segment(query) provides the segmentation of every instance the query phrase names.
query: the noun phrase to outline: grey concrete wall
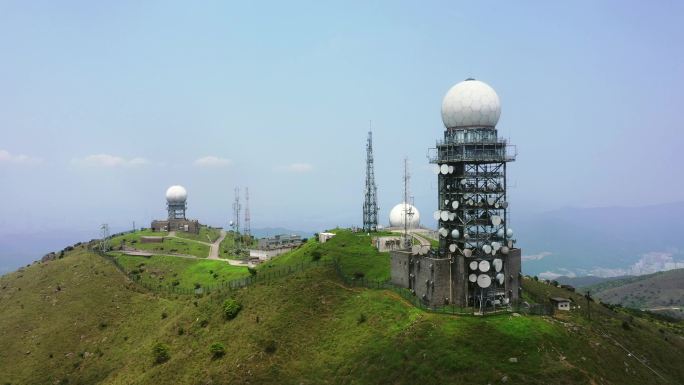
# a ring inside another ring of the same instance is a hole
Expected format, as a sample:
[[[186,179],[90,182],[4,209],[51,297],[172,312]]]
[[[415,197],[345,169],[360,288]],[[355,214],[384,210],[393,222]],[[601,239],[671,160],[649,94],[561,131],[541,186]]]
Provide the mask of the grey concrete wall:
[[[504,261],[504,270],[506,278],[505,284],[505,288],[511,302],[514,303],[518,302],[520,298],[520,294],[519,290],[520,286],[521,258],[521,249],[515,248],[510,250]]]
[[[391,269],[391,280],[392,284],[396,285],[401,287],[410,288],[409,281],[409,276],[410,272],[409,270],[410,252],[403,250],[394,250],[390,251]]]
[[[455,260],[453,266],[453,294],[452,292],[453,299],[452,303],[458,306],[467,306],[467,281],[468,273],[467,264],[468,262],[463,255],[455,255]]]
[[[413,268],[413,272],[415,275],[415,288],[416,296],[424,301],[431,306],[441,306],[450,300],[451,295],[450,290],[451,286],[450,279],[450,266],[449,259],[437,259],[425,256],[413,256],[414,261]]]

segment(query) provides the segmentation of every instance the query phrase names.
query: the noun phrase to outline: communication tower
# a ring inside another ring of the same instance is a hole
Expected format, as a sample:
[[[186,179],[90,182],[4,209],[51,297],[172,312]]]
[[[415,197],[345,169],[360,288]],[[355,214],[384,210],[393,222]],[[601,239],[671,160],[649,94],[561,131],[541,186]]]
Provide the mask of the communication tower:
[[[363,210],[363,226],[364,232],[373,232],[377,231],[378,221],[377,190],[374,177],[374,164],[372,144],[372,131],[369,130],[366,148],[367,152],[366,167],[366,173],[365,190]]]
[[[235,186],[235,196],[233,206],[233,210],[234,218],[232,222],[231,220],[231,225],[234,233],[235,247],[238,252],[241,248],[240,220],[241,205],[240,200],[240,188]]]
[[[410,185],[410,179],[411,177],[408,168],[408,157],[404,157],[404,170],[403,179],[404,189],[403,212],[404,216],[403,220],[404,234],[404,247],[408,248],[412,246],[411,238],[408,233],[409,224],[414,215],[413,206],[409,202],[410,193],[409,189]]]
[[[247,236],[251,237],[251,219],[250,215],[249,196],[249,192],[248,187],[245,187],[245,203],[244,224],[244,234]]]
[[[110,249],[109,244],[109,236],[110,238],[109,228],[108,224],[102,224],[100,228],[101,232],[100,249],[101,252],[106,252]]]

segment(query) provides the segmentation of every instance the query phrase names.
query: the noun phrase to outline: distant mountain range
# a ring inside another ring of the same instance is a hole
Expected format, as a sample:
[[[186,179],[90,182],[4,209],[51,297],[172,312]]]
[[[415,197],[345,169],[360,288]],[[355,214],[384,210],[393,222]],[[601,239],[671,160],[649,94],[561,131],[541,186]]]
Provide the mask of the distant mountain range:
[[[516,235],[523,252],[523,269],[526,274],[537,275],[544,278],[571,277],[590,275],[601,277],[648,274],[658,271],[684,267],[684,238],[681,233],[684,214],[684,202],[638,207],[566,208],[524,218],[519,217],[515,224]]]
[[[267,227],[265,228],[259,228],[251,230],[252,234],[258,238],[269,237],[276,235],[284,234],[293,235],[298,235],[304,238],[307,238],[313,236],[314,232],[310,232],[298,230],[293,230],[285,228],[279,227]]]

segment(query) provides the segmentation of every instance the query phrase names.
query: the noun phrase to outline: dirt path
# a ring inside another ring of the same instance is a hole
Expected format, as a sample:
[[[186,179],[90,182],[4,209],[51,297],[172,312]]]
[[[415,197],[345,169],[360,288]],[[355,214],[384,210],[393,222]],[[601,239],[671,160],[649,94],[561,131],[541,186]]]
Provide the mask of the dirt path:
[[[221,230],[220,237],[214,242],[210,244],[210,251],[208,257],[208,259],[212,259],[217,260],[219,259],[220,246],[221,242],[225,239],[226,235],[226,234],[225,230]]]

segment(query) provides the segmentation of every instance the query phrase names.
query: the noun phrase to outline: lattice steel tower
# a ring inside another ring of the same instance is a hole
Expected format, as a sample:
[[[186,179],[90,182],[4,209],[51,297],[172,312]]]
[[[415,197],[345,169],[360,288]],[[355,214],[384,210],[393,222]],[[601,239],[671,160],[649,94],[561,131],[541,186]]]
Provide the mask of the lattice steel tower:
[[[377,231],[378,221],[377,190],[374,177],[374,163],[372,145],[372,131],[369,130],[366,148],[367,149],[366,170],[366,174],[365,191],[363,209],[363,226],[364,232],[372,232]]]
[[[244,234],[247,236],[251,236],[251,217],[249,203],[249,192],[248,187],[245,187],[245,201],[244,222]]]
[[[506,183],[506,164],[515,160],[515,148],[498,136],[496,128],[500,113],[499,99],[494,90],[486,84],[472,79],[468,79],[451,88],[443,100],[442,115],[445,127],[443,139],[437,142],[435,155],[430,159],[438,176],[438,210],[433,214],[439,225],[439,257],[449,259],[452,266],[454,290],[452,294],[456,303],[467,304],[481,311],[517,299],[520,267],[520,250],[514,247],[513,233],[508,224],[508,207]]]

